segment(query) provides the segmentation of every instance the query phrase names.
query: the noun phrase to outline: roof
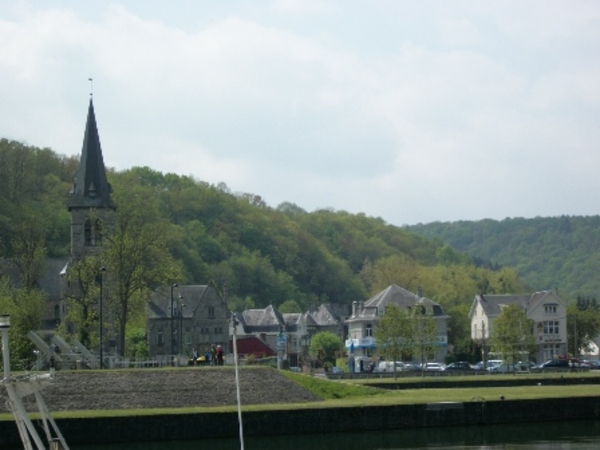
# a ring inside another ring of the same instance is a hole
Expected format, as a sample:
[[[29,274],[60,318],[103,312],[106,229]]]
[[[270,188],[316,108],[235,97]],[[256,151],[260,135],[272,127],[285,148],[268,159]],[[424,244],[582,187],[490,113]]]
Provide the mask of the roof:
[[[479,302],[484,312],[487,317],[497,317],[502,311],[502,306],[517,305],[521,307],[527,312],[531,311],[533,308],[541,302],[551,297],[553,301],[562,303],[556,295],[551,291],[540,291],[532,294],[518,295],[507,294],[505,295],[477,295],[474,300],[470,313],[472,317],[475,305]]]
[[[282,315],[271,305],[263,309],[251,309],[245,310],[241,313],[236,313],[237,318],[242,325],[245,333],[254,332],[268,332],[279,331],[281,327],[285,327],[285,321]]]
[[[414,307],[416,305],[422,305],[431,308],[434,317],[441,318],[448,317],[439,304],[425,297],[420,296],[405,289],[395,284],[392,284],[382,291],[375,295],[365,302],[362,308],[356,312],[356,316],[353,315],[349,320],[360,319],[375,319],[383,313],[387,305],[392,304],[405,309]]]
[[[80,162],[71,193],[72,197],[69,205],[69,210],[80,208],[114,208],[110,198],[111,188],[107,180],[100,141],[97,127],[92,99],[90,99],[83,144]]]
[[[333,312],[329,306],[325,304],[321,304],[316,310],[317,311],[310,312],[310,315],[314,321],[316,325],[321,326],[334,326],[340,323],[339,317]]]
[[[179,286],[162,286],[155,290],[151,296],[147,306],[148,316],[149,319],[165,319],[171,317],[171,301],[173,298],[173,306],[175,309],[179,305],[185,305],[181,310],[181,314],[183,318],[193,318],[194,313],[201,303],[205,296],[211,294],[220,297],[218,293],[212,286],[206,285],[181,285]]]
[[[237,337],[236,340],[237,354],[247,355],[250,354],[257,355],[274,356],[276,352],[265,343],[259,339],[255,337]]]

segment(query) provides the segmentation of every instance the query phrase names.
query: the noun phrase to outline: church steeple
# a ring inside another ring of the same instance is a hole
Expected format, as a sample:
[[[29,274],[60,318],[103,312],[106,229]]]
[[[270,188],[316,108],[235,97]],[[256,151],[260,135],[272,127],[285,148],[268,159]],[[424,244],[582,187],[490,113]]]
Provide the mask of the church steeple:
[[[85,132],[80,163],[71,193],[72,197],[69,206],[69,211],[76,209],[105,208],[114,209],[110,196],[111,188],[107,180],[99,136],[96,121],[92,98],[90,98]]]
[[[90,99],[82,151],[80,162],[74,183],[68,208],[71,214],[71,256],[74,261],[80,261],[87,256],[99,254],[103,236],[110,232],[113,215],[115,207],[111,199],[111,188],[107,179],[96,121],[92,99]]]

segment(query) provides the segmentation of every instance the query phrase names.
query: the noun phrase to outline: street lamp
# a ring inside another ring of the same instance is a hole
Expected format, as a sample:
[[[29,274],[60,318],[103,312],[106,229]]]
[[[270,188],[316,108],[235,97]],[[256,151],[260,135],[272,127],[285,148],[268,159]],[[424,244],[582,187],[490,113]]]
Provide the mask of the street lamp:
[[[171,335],[170,339],[171,343],[171,355],[172,359],[175,353],[174,340],[174,288],[178,287],[178,283],[173,283],[171,286],[170,294],[171,308],[171,315],[170,319],[171,323]]]
[[[98,274],[100,290],[99,305],[99,337],[100,353],[99,351],[100,357],[100,369],[103,369],[103,274],[106,270],[105,266],[100,267]]]
[[[10,380],[10,366],[9,351],[8,336],[8,332],[10,328],[10,315],[0,315],[0,329],[2,336],[2,350],[4,366],[4,380]]]
[[[182,355],[183,333],[183,329],[182,325],[183,317],[183,308],[185,307],[185,303],[183,303],[183,298],[180,294],[178,305],[179,305],[178,309],[179,319],[179,355]]]

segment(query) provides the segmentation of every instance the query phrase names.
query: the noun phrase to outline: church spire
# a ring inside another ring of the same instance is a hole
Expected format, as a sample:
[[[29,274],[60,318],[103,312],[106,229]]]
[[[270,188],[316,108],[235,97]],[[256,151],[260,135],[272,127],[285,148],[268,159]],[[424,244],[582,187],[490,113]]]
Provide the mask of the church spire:
[[[98,131],[95,116],[92,97],[90,99],[87,120],[80,163],[71,193],[72,197],[69,206],[69,210],[84,208],[114,208],[110,198],[111,188],[107,180]]]

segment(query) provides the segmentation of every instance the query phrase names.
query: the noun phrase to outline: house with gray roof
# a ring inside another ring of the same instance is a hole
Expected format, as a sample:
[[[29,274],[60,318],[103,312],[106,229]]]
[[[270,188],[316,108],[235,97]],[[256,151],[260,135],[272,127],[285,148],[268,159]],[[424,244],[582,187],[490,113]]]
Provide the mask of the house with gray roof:
[[[479,295],[475,296],[469,315],[471,323],[471,335],[473,340],[481,346],[483,352],[487,351],[493,331],[494,321],[502,312],[503,308],[509,305],[516,305],[522,308],[526,314],[534,323],[533,331],[537,346],[535,358],[539,364],[549,359],[567,356],[567,328],[566,305],[553,291],[540,291],[532,294],[520,295]]]
[[[316,333],[328,330],[343,339],[345,335],[344,316],[340,317],[348,308],[342,305],[323,304],[303,313],[280,313],[272,304],[263,309],[249,309],[239,313],[235,313],[237,320],[236,335],[241,338],[253,336],[259,339],[276,352],[278,348],[278,344],[283,353],[283,358],[288,361],[290,366],[301,366],[302,358],[307,356],[311,338]]]
[[[190,357],[195,347],[201,356],[214,345],[221,345],[224,349],[228,348],[230,314],[225,303],[215,288],[209,285],[173,285],[160,287],[153,292],[147,306],[147,335],[149,351],[152,357],[161,356],[171,357],[181,355],[183,360]]]
[[[348,328],[348,338],[345,342],[346,347],[356,360],[356,368],[360,367],[360,362],[377,356],[378,344],[374,336],[378,321],[385,311],[386,306],[392,304],[402,309],[409,309],[417,307],[422,307],[432,315],[435,321],[437,330],[437,342],[434,346],[434,361],[443,362],[447,354],[447,322],[449,318],[438,303],[422,296],[421,292],[413,293],[395,284],[393,284],[364,302],[354,302],[351,316],[346,321]]]

